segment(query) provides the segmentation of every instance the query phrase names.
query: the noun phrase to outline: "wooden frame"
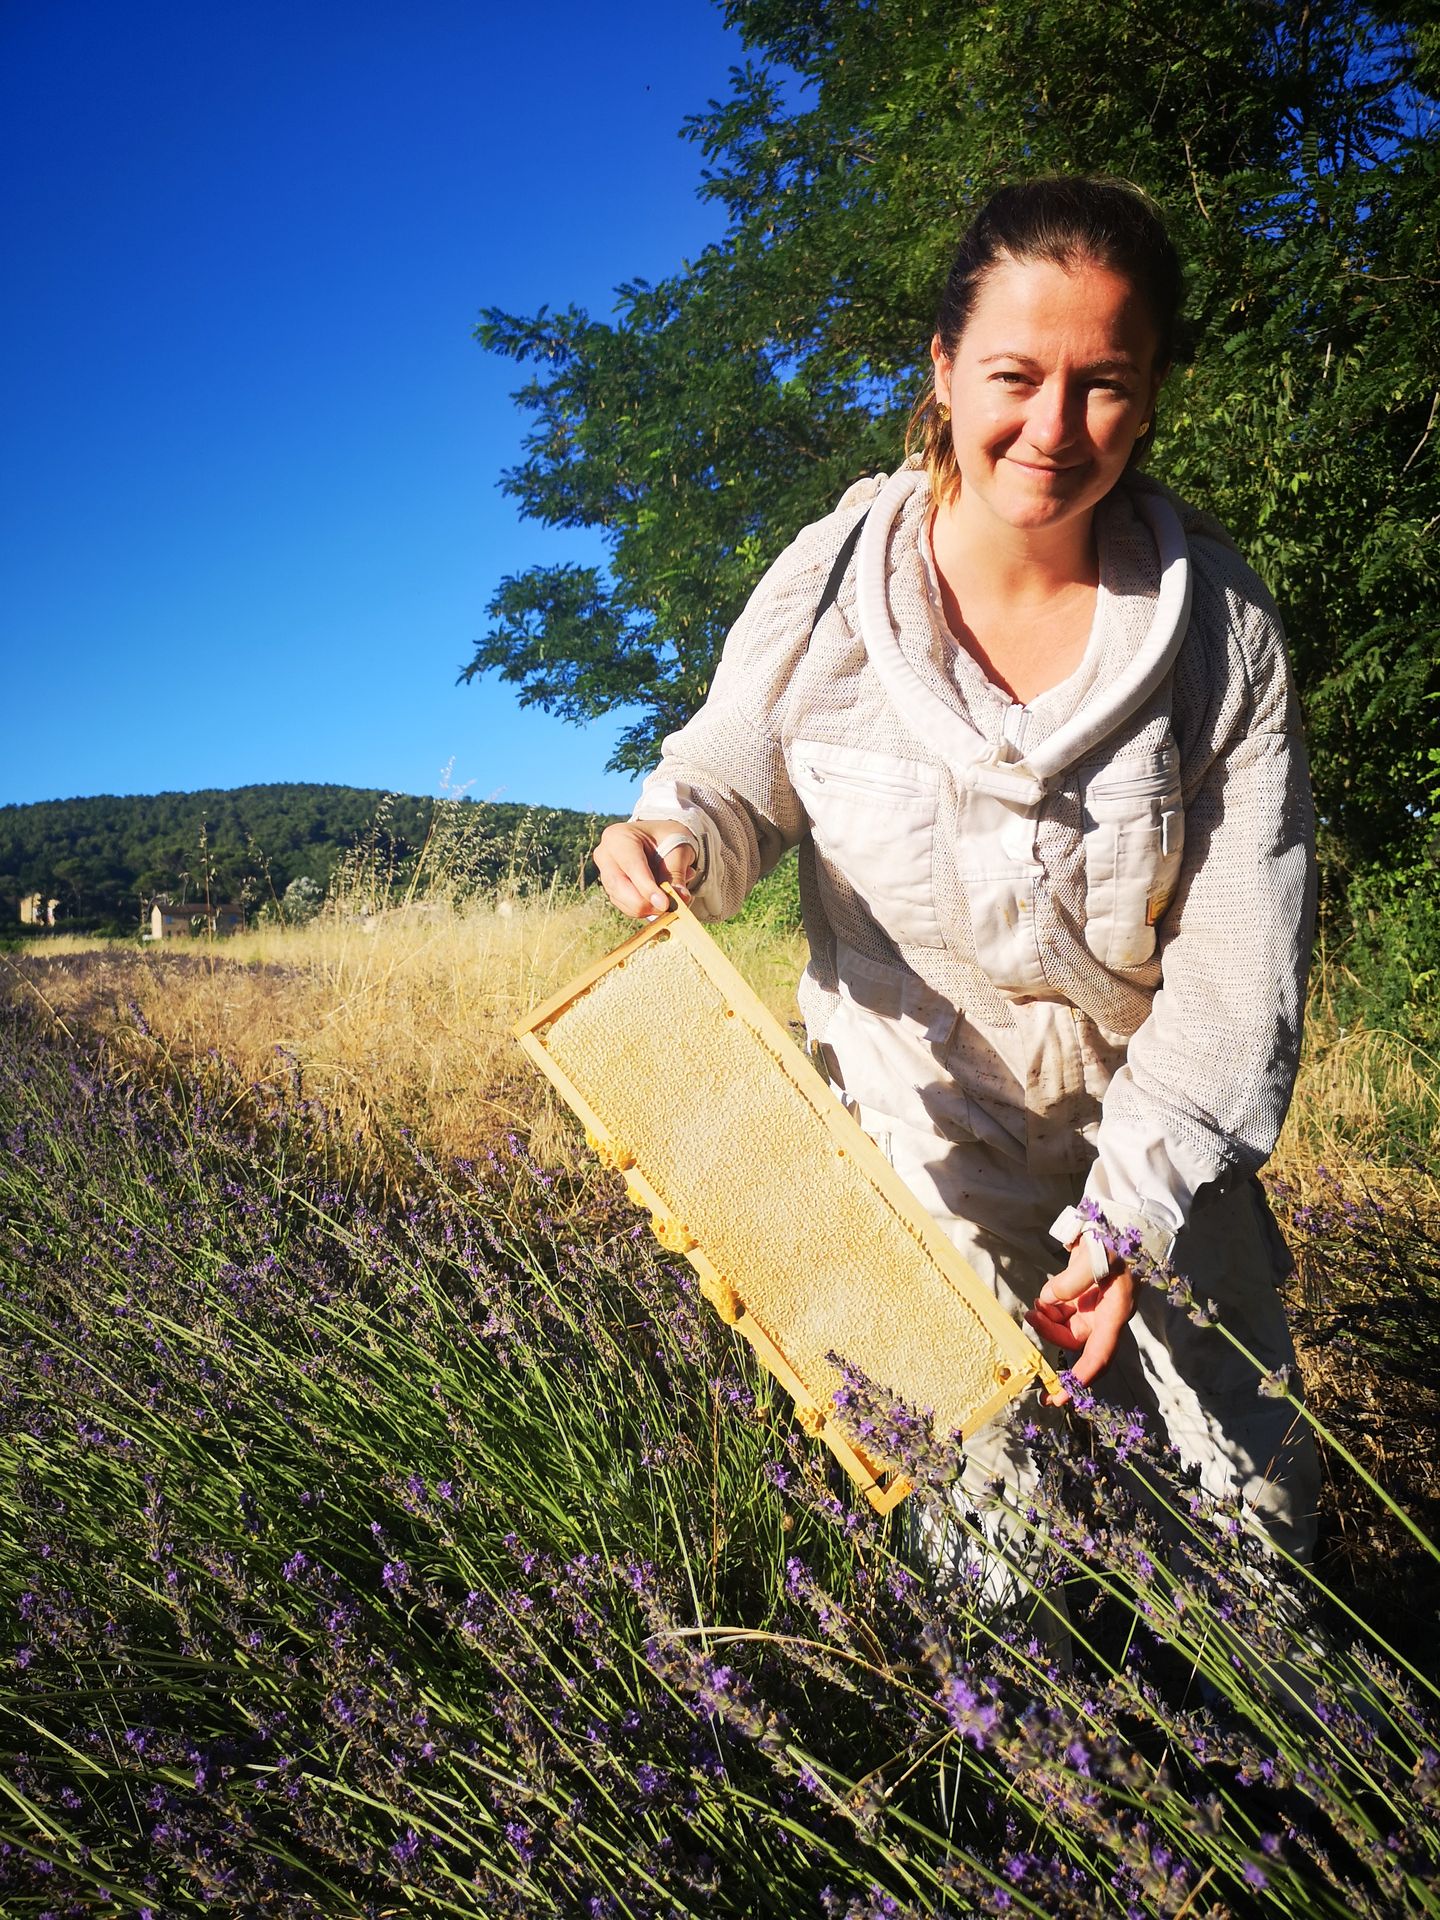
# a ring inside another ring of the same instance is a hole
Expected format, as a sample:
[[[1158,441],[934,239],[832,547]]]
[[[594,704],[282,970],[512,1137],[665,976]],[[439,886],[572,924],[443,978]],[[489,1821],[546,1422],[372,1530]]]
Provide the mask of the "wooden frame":
[[[836,1426],[832,1412],[792,1368],[779,1341],[745,1309],[743,1276],[720,1273],[677,1216],[674,1202],[652,1185],[630,1144],[617,1141],[605,1120],[552,1057],[544,1042],[544,1031],[606,975],[656,940],[678,938],[721,994],[738,1021],[803,1097],[828,1133],[835,1147],[875,1189],[984,1327],[1000,1355],[996,1392],[975,1411],[962,1430],[967,1438],[1036,1380],[1053,1393],[1061,1384],[1035,1343],[1010,1317],[953,1244],[920,1205],[886,1159],[672,889],[665,888],[673,906],[524,1017],[514,1030],[519,1043],[585,1125],[588,1142],[603,1161],[625,1174],[628,1198],[649,1211],[656,1234],[668,1249],[684,1254],[696,1271],[705,1297],[751,1346],[762,1363],[794,1400],[803,1427],[826,1443],[879,1512],[887,1512],[909,1492],[909,1483],[873,1460]]]

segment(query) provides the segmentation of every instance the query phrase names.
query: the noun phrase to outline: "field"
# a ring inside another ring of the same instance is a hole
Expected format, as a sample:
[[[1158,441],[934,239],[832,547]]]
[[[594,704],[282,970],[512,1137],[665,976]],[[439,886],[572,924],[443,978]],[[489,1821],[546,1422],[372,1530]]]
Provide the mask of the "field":
[[[1435,1404],[1440,1368],[1440,1072],[1391,1031],[1336,1022],[1321,969],[1300,1089],[1269,1183],[1299,1263],[1291,1301],[1312,1417],[1327,1437],[1327,1510],[1316,1572],[1279,1568],[1130,1421],[1098,1404],[1046,1448],[1046,1510],[1028,1519],[1042,1567],[1029,1617],[983,1606],[980,1513],[970,1573],[939,1589],[911,1549],[905,1516],[944,1497],[954,1452],[860,1382],[854,1408],[912,1460],[923,1489],[886,1523],[854,1500],[678,1264],[659,1251],[509,1039],[509,1023],[624,931],[595,900],[535,891],[509,898],[399,903],[176,953],[62,943],[0,962],[0,1301],[8,1355],[0,1436],[0,1912],[9,1915],[813,1915],[1395,1915],[1440,1913]],[[803,949],[777,891],[722,936],[782,1020]]]

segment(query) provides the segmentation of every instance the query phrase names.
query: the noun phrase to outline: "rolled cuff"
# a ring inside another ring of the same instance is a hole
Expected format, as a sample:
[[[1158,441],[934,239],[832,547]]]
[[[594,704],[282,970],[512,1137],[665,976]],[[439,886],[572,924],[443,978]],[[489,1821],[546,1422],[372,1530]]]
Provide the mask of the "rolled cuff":
[[[1082,1196],[1105,1220],[1113,1234],[1134,1233],[1144,1254],[1161,1265],[1170,1261],[1176,1238],[1188,1221],[1197,1191],[1223,1175],[1227,1167],[1218,1154],[1202,1159],[1193,1148],[1162,1129],[1159,1115],[1151,1119],[1138,1111],[1132,1082],[1126,1089],[1132,1097],[1123,1103],[1108,1100],[1096,1141],[1097,1151]],[[1051,1234],[1066,1244],[1093,1228],[1072,1206],[1056,1222]],[[1129,1079],[1128,1069],[1122,1067],[1111,1087]]]
[[[663,768],[647,777],[630,816],[634,823],[647,826],[656,821],[674,822],[696,842],[698,862],[688,884],[692,910],[703,920],[722,920],[737,910],[761,873],[761,856],[755,827],[742,803],[706,789],[702,806],[694,783],[682,777],[667,775]]]
[[[1111,1269],[1112,1262],[1110,1253],[1099,1230],[1082,1216],[1074,1205],[1063,1210],[1048,1230],[1050,1236],[1068,1250],[1080,1242],[1085,1245],[1090,1261],[1092,1278],[1097,1282],[1105,1278]]]
[[[697,865],[691,881],[691,891],[696,891],[712,867],[711,823],[705,813],[681,797],[680,784],[651,777],[646,782],[631,814],[631,822],[644,827],[660,821],[674,822],[683,829],[695,848]]]

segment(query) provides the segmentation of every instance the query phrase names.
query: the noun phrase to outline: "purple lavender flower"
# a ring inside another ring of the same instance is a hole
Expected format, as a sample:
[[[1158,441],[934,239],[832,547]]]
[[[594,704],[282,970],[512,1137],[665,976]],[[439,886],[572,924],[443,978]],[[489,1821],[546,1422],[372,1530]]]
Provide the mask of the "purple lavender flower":
[[[535,1835],[530,1827],[518,1821],[511,1821],[506,1823],[504,1831],[506,1838],[514,1849],[524,1866],[529,1867],[533,1862],[535,1851]]]
[[[408,1826],[402,1838],[393,1844],[390,1849],[391,1857],[401,1866],[407,1866],[421,1850],[422,1842],[420,1835]]]

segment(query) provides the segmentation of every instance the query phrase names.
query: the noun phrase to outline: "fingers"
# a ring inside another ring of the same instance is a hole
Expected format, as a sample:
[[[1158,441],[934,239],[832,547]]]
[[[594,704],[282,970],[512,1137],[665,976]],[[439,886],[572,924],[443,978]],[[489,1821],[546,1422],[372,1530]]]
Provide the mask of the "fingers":
[[[594,857],[603,888],[613,904],[624,914],[636,918],[663,911],[668,903],[658,884],[653,838],[627,822],[607,827],[594,851]]]
[[[663,857],[662,863],[667,879],[689,899],[689,880],[694,872],[696,864],[695,854],[690,846],[682,844]]]
[[[605,893],[619,911],[633,918],[647,918],[668,910],[670,903],[659,885],[667,879],[689,895],[687,883],[695,868],[694,851],[687,845],[676,846],[662,859],[656,853],[656,840],[682,830],[677,822],[648,822],[642,827],[633,823],[618,823],[606,828],[593,854]]]
[[[1119,1339],[1119,1329],[1098,1326],[1083,1343],[1073,1339],[1062,1342],[1070,1350],[1081,1349],[1068,1371],[1070,1377],[1079,1385],[1087,1387],[1100,1376],[1113,1360]],[[1063,1384],[1058,1392],[1042,1396],[1046,1405],[1057,1407],[1069,1404],[1072,1395]]]
[[[1047,1281],[1026,1319],[1040,1338],[1076,1355],[1069,1372],[1077,1384],[1088,1387],[1111,1363],[1135,1306],[1135,1283],[1128,1270],[1123,1268],[1099,1284],[1092,1280],[1073,1298],[1064,1297],[1072,1292],[1073,1273],[1069,1270]],[[1070,1393],[1066,1389],[1045,1396],[1046,1405],[1060,1406],[1069,1402]]]
[[[1066,1266],[1060,1273],[1050,1276],[1043,1285],[1037,1298],[1039,1304],[1048,1304],[1078,1301],[1084,1294],[1095,1289],[1097,1283],[1088,1245],[1081,1239],[1072,1249]]]
[[[1037,1296],[1037,1303],[1049,1306],[1072,1306],[1087,1294],[1095,1290],[1097,1284],[1088,1267],[1083,1274],[1076,1274],[1069,1271],[1049,1277]]]
[[[1034,1306],[1026,1314],[1027,1323],[1043,1338],[1069,1351],[1080,1352],[1089,1332],[1090,1317],[1100,1304],[1102,1289],[1094,1279],[1087,1251],[1082,1248],[1073,1253],[1065,1271],[1049,1277],[1040,1290]]]
[[[1070,1370],[1075,1379],[1082,1385],[1088,1386],[1105,1370],[1113,1359],[1118,1345],[1120,1329],[1100,1325],[1091,1334],[1079,1356]]]
[[[1026,1321],[1041,1338],[1071,1352],[1083,1351],[1088,1335],[1072,1326],[1071,1315],[1052,1312],[1037,1306],[1026,1314]]]

